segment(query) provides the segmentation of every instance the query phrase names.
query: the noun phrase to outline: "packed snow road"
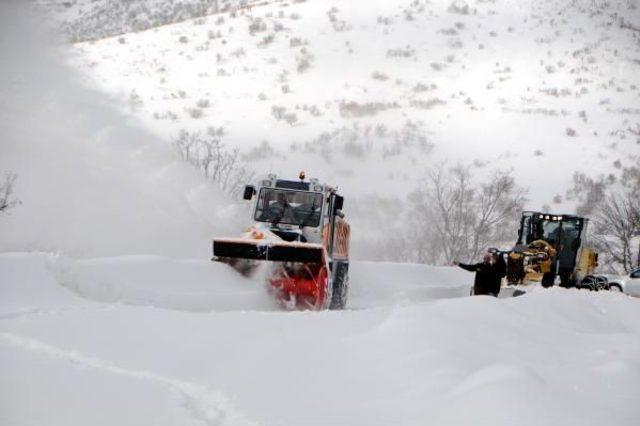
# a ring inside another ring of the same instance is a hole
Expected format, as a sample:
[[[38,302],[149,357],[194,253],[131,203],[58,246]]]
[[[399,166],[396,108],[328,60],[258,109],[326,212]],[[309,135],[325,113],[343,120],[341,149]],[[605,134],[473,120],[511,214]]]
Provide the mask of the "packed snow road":
[[[270,303],[258,281],[241,278],[224,266],[204,261],[135,256],[74,261],[46,254],[0,254],[0,375],[4,392],[0,402],[0,423],[8,425],[125,425],[244,425],[318,425],[458,424],[636,425],[640,417],[640,307],[637,300],[618,294],[553,289],[506,300],[485,297],[465,298],[472,277],[457,269],[391,264],[355,263],[353,268],[350,310],[338,312],[280,312]]]

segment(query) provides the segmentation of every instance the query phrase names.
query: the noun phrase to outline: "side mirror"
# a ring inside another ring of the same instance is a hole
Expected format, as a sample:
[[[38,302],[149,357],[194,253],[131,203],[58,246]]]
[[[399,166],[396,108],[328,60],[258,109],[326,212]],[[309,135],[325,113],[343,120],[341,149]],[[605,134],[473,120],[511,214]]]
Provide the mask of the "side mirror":
[[[255,188],[251,185],[247,185],[244,190],[243,197],[244,200],[251,200],[255,192]]]
[[[335,197],[334,205],[334,209],[337,210],[342,210],[344,201],[344,197],[337,195]]]

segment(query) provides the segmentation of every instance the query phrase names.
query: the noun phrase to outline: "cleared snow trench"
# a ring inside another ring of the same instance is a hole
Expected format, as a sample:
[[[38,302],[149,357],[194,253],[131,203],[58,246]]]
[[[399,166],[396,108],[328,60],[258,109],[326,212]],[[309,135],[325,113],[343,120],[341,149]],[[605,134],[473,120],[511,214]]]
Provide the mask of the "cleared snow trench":
[[[227,265],[213,262],[206,259],[174,259],[156,256],[124,256],[119,257],[73,260],[66,258],[57,258],[52,263],[58,282],[65,287],[86,298],[98,301],[152,306],[177,310],[196,311],[279,310],[268,295],[263,282],[268,270],[267,264],[252,278],[244,278]],[[454,268],[404,264],[361,262],[352,262],[350,272],[350,289],[348,309],[358,309],[468,296],[472,276],[464,271]]]

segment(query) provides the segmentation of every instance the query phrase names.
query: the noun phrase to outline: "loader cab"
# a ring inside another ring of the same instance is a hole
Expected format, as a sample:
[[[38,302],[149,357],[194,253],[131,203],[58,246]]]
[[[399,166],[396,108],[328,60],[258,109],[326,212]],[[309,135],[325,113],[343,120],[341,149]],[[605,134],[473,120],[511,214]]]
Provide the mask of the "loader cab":
[[[537,240],[545,241],[555,248],[557,252],[556,256],[557,272],[561,277],[563,283],[570,279],[570,276],[574,273],[579,252],[583,244],[583,235],[588,219],[572,215],[561,215],[537,212],[524,212],[521,220],[517,245],[528,245]]]

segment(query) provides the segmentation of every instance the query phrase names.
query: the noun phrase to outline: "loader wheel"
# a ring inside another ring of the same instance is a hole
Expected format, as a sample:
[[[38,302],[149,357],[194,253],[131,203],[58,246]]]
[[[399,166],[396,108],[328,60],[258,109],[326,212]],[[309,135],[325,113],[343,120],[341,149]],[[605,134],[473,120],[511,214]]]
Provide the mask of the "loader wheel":
[[[555,278],[555,274],[551,273],[544,273],[541,282],[542,287],[547,288],[548,288],[554,285]]]
[[[340,262],[335,264],[335,273],[333,281],[333,291],[330,305],[330,309],[335,310],[340,309],[344,309],[347,303],[349,282],[348,271],[348,263],[344,262]]]

